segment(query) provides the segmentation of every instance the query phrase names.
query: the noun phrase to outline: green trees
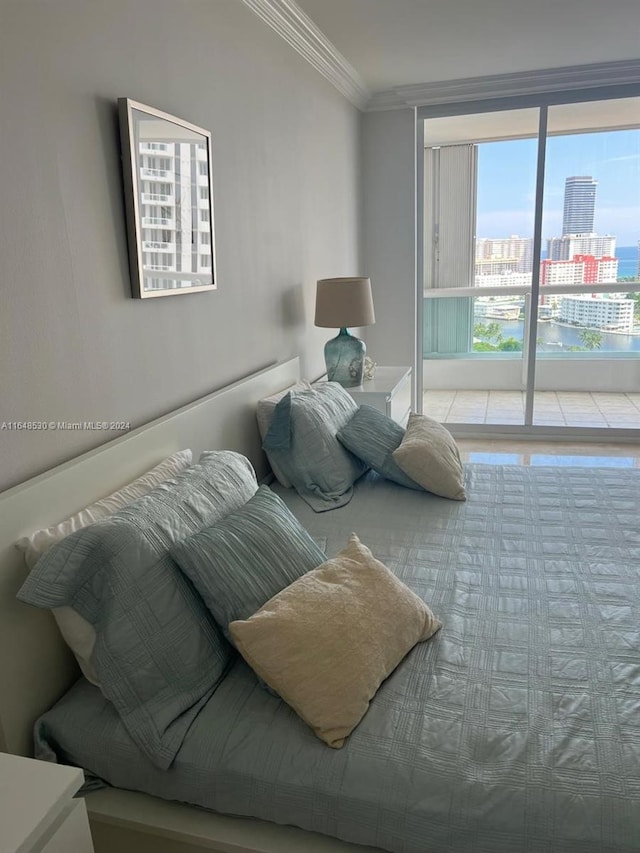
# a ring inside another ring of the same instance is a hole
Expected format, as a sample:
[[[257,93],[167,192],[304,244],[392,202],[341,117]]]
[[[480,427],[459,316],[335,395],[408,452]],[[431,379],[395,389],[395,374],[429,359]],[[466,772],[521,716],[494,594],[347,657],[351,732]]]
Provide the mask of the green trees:
[[[501,341],[498,348],[502,351],[522,351],[523,347],[522,342],[513,337],[509,337]]]
[[[580,333],[580,339],[585,349],[590,350],[600,349],[602,342],[602,334],[596,330],[590,329],[583,329]]]
[[[474,338],[477,338],[481,341],[489,343],[493,340],[498,344],[502,339],[502,334],[500,324],[496,322],[491,322],[487,324],[479,323],[474,324],[473,332]]]
[[[522,342],[513,337],[503,338],[501,326],[498,322],[491,322],[487,324],[481,323],[475,323],[473,330],[474,341],[473,346],[473,350],[477,352],[511,352],[522,351],[523,347]]]

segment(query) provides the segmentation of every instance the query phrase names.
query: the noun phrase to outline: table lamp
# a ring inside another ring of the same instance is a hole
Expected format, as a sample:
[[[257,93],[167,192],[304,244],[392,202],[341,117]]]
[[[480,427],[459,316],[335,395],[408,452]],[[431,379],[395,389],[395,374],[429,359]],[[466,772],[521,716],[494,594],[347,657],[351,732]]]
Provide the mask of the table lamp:
[[[362,384],[366,346],[364,342],[350,334],[347,327],[357,327],[374,324],[375,320],[370,279],[366,277],[342,277],[317,280],[315,320],[314,325],[318,327],[339,328],[339,334],[325,344],[324,351],[328,380],[338,382],[346,388]]]

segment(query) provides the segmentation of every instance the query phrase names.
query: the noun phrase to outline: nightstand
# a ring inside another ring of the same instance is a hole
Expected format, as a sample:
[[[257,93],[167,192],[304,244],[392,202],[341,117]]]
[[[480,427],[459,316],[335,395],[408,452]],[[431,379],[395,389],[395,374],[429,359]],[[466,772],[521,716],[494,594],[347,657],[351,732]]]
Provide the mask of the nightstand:
[[[411,381],[412,371],[411,367],[377,366],[373,379],[364,381],[362,385],[345,389],[359,405],[364,403],[373,407],[384,413],[405,427],[411,408],[411,396],[412,392]]]
[[[88,853],[94,852],[84,800],[72,798],[84,782],[83,773],[80,769],[12,755],[0,753],[0,850],[4,853]]]

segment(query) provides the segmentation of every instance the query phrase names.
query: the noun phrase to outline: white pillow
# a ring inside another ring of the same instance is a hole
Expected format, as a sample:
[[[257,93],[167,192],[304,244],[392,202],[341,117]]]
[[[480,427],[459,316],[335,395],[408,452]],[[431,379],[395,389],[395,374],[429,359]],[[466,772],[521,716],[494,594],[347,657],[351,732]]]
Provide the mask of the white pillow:
[[[21,538],[15,543],[17,548],[24,552],[25,560],[31,571],[43,554],[68,535],[96,521],[108,517],[138,498],[146,494],[161,483],[175,476],[192,463],[192,450],[186,449],[171,455],[143,475],[119,490],[81,510],[66,520]],[[97,677],[91,663],[91,657],[96,637],[94,627],[70,607],[62,607],[51,610],[63,638],[73,652],[84,675],[92,683],[99,686]]]
[[[311,390],[311,383],[307,380],[302,380],[294,385],[266,398],[261,399],[258,403],[256,412],[259,430],[263,441],[269,429],[275,408],[277,404],[285,395],[291,391]],[[265,451],[274,475],[280,484],[287,488],[292,488],[292,483],[274,457],[269,451]]]

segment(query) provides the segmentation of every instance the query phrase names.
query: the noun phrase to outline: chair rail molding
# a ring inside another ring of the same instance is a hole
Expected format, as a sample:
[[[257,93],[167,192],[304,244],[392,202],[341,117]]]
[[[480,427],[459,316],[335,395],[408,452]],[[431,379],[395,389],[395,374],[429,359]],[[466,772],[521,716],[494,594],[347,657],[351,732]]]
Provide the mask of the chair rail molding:
[[[293,0],[241,0],[277,33],[345,96],[353,104],[360,110],[364,110],[371,99],[371,93],[358,72],[333,45],[317,26]]]

